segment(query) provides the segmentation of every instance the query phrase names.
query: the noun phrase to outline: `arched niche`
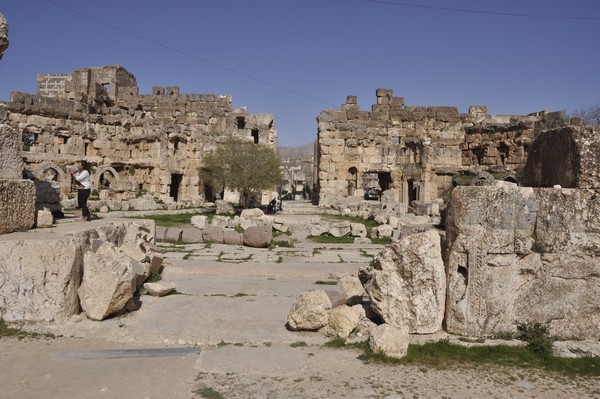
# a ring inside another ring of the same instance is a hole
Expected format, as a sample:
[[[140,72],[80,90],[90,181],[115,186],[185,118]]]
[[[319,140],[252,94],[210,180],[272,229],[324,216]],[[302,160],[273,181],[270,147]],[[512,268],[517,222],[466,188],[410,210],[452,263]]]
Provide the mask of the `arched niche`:
[[[105,165],[107,166],[102,166],[97,169],[93,177],[93,186],[98,188],[99,191],[109,189],[112,182],[119,180],[119,175],[117,171],[111,165]]]
[[[39,165],[35,169],[34,174],[37,179],[42,180],[52,180],[60,183],[66,180],[66,174],[60,166],[54,163],[47,162]]]

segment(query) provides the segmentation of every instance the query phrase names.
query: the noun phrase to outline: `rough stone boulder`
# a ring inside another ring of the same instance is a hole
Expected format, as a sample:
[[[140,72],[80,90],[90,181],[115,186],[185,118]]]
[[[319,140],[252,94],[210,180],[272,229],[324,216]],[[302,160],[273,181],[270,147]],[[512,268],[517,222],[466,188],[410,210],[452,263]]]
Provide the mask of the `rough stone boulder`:
[[[329,222],[324,221],[320,221],[316,220],[318,221],[311,221],[310,230],[310,235],[313,236],[320,236],[320,235],[328,233],[331,227]]]
[[[134,272],[134,260],[126,256],[122,256],[122,252],[116,251],[114,246],[110,243],[106,242],[98,249],[97,253],[89,251],[85,253],[83,278],[78,291],[82,309],[91,320],[102,320],[111,315],[121,311],[132,297],[137,288],[136,282],[137,278]]]
[[[361,320],[361,312],[350,306],[344,305],[329,310],[328,320],[328,324],[320,329],[319,331],[323,333],[324,335],[332,337],[348,338],[351,332],[357,327]]]
[[[350,222],[346,221],[342,221],[344,222],[332,223],[329,230],[329,234],[330,234],[335,237],[344,237],[351,234],[351,226]]]
[[[337,282],[337,286],[340,291],[345,298],[345,303],[350,306],[362,303],[363,297],[366,293],[363,287],[359,278],[352,276],[344,276]]]
[[[216,214],[231,214],[235,213],[235,209],[233,205],[230,203],[226,201],[222,200],[217,200],[215,201],[216,209]]]
[[[204,215],[197,215],[191,217],[191,225],[198,229],[205,229],[208,225],[208,217]]]
[[[380,315],[384,322],[396,326],[408,326],[410,333],[433,333],[441,329],[444,315],[446,292],[446,280],[445,269],[441,255],[440,236],[436,231],[430,230],[425,232],[408,236],[401,240],[390,245],[383,251],[367,266],[359,269],[359,278],[371,300],[371,307],[376,314]]]
[[[154,283],[145,283],[143,286],[147,291],[149,295],[154,296],[160,297],[168,295],[176,289],[176,285],[173,283],[169,283],[161,281]]]
[[[284,219],[280,218],[274,218],[273,220],[272,227],[274,230],[282,233],[286,233],[289,231],[289,227],[286,223]]]
[[[600,204],[592,190],[566,189],[538,189],[503,186],[490,187],[459,187],[454,190],[449,206],[447,219],[448,281],[446,324],[448,332],[476,336],[492,335],[504,331],[515,331],[518,324],[527,322],[549,324],[552,334],[563,337],[600,338],[600,312],[596,301],[600,294]]]
[[[212,226],[214,226],[224,228],[231,227],[232,223],[232,221],[230,217],[229,216],[215,215],[212,220],[211,225]]]
[[[350,223],[351,231],[351,236],[356,237],[367,237],[367,231],[365,225],[362,223]]]
[[[38,180],[34,181],[36,193],[36,210],[40,210],[46,208],[48,208],[50,212],[57,211],[62,211],[63,208],[60,199],[60,185],[56,181]]]
[[[289,329],[294,330],[316,330],[327,325],[329,320],[329,311],[332,307],[331,301],[324,290],[312,290],[299,294],[288,315],[287,322]]]
[[[51,246],[43,240],[25,240],[7,239],[5,235],[0,241],[0,300],[0,315],[7,321],[41,321],[64,320],[79,312],[79,301],[77,293],[81,280],[83,263],[83,254],[79,238],[73,237],[60,239],[52,242]]]
[[[240,217],[240,223],[241,228],[245,230],[250,227],[265,226],[271,226],[273,223],[273,217],[264,214],[262,210],[258,208],[251,208],[249,209],[245,209],[241,212]]]
[[[264,226],[260,227],[250,227],[244,231],[243,236],[243,244],[250,247],[259,248],[267,248],[270,244],[273,238],[272,228],[268,226]]]
[[[405,356],[407,352],[410,338],[407,327],[398,327],[387,324],[381,324],[370,329],[369,332],[370,337],[369,344],[371,350],[375,353],[383,352],[387,356],[400,359]]]
[[[393,236],[393,228],[389,225],[379,225],[381,226],[374,227],[371,231],[371,237],[376,238],[382,238],[387,237],[389,238]]]
[[[35,187],[33,181],[29,180],[16,180],[8,179],[4,180],[0,179],[0,235],[17,231],[27,230],[33,227],[35,220]]]
[[[53,216],[51,212],[47,209],[45,209],[37,211],[36,216],[36,227],[39,228],[47,228],[52,227],[53,223]]]

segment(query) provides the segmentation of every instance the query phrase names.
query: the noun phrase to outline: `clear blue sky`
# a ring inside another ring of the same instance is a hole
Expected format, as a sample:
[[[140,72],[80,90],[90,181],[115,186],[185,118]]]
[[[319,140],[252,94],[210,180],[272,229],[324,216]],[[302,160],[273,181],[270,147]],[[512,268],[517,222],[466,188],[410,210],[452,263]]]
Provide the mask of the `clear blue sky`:
[[[36,73],[69,73],[78,68],[120,64],[136,75],[141,94],[149,94],[152,86],[179,86],[182,93],[232,94],[234,107],[246,106],[249,113],[274,113],[280,145],[303,145],[316,139],[317,126],[315,119],[323,109],[338,108],[348,95],[357,95],[362,110],[371,110],[377,87],[392,88],[396,96],[404,96],[408,105],[452,105],[465,113],[470,105],[488,105],[492,114],[526,114],[544,109],[568,111],[600,102],[600,0],[410,0],[404,1],[324,0],[0,0],[0,11],[8,20],[10,45],[0,63],[0,100],[8,100],[11,91],[35,92]]]

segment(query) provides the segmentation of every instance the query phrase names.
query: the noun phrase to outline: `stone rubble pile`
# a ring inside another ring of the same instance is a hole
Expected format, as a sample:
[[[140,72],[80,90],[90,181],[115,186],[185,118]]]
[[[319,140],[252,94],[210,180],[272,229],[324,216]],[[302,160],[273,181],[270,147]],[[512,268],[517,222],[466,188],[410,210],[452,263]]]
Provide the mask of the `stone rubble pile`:
[[[266,214],[259,208],[243,209],[239,216],[232,216],[214,215],[210,224],[207,216],[201,215],[193,216],[190,221],[193,227],[185,228],[169,228],[157,227],[156,232],[158,239],[173,241],[181,241],[185,243],[199,243],[206,242],[221,243],[233,245],[243,245],[251,247],[262,248],[268,247],[273,239],[273,231],[284,233],[288,232],[289,228],[283,219]],[[244,232],[237,232],[240,227]]]
[[[51,246],[46,240],[0,239],[0,253],[4,254],[0,261],[0,306],[3,318],[8,321],[57,321],[66,320],[82,311],[92,320],[102,320],[112,315],[136,308],[134,295],[151,274],[161,272],[162,258],[154,246],[154,221],[113,223],[74,234],[68,234],[51,240]]]

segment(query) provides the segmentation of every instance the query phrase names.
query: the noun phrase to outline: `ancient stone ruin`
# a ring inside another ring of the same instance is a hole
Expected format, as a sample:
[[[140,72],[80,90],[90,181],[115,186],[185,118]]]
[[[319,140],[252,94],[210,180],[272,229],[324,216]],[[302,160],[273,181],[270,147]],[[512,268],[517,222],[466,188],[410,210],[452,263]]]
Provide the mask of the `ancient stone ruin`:
[[[158,201],[167,204],[198,205],[205,201],[212,201],[220,195],[220,189],[203,184],[198,174],[205,153],[211,150],[227,136],[234,136],[273,147],[277,146],[277,134],[272,114],[248,114],[245,108],[233,108],[231,96],[208,94],[182,94],[176,86],[154,87],[151,94],[139,95],[135,76],[121,66],[110,66],[79,69],[70,74],[42,74],[37,77],[37,95],[13,92],[10,101],[3,105],[8,112],[6,123],[17,131],[23,142],[23,155],[26,167],[37,179],[55,181],[60,187],[61,199],[69,195],[72,189],[70,176],[65,169],[79,159],[86,159],[91,166],[93,185],[99,198],[114,201],[106,204],[110,209],[121,209],[123,205],[118,201],[126,201],[150,192]]]
[[[408,233],[382,251],[369,265],[361,268],[358,273],[360,284],[341,306],[333,307],[326,301],[315,301],[315,294],[299,296],[288,317],[290,329],[317,329],[327,335],[347,338],[351,332],[371,335],[371,342],[378,339],[378,330],[383,324],[399,330],[391,338],[404,342],[407,332],[414,334],[430,334],[443,330],[452,334],[476,337],[492,337],[515,333],[519,325],[527,323],[548,325],[552,334],[563,339],[600,340],[600,306],[597,299],[600,294],[600,200],[600,126],[569,126],[540,132],[531,146],[525,168],[525,181],[536,187],[520,187],[514,182],[487,179],[455,188],[450,199],[445,219],[446,232],[432,228]],[[393,356],[402,357],[404,352],[392,347],[386,350]],[[346,293],[345,283],[340,280],[341,292]]]
[[[377,103],[373,105],[371,111],[360,111],[356,96],[349,96],[339,110],[323,110],[318,117],[318,205],[323,206],[335,206],[340,199],[362,199],[369,195],[371,189],[383,192],[382,199],[408,204],[414,201],[430,203],[452,187],[452,177],[465,174],[475,175],[482,170],[501,172],[505,174],[516,173],[524,168],[531,143],[543,130],[581,122],[564,117],[563,113],[544,111],[528,115],[490,115],[486,106],[471,106],[467,114],[461,114],[456,107],[442,106],[438,107],[406,106],[403,97],[394,97],[391,89],[376,89]]]

